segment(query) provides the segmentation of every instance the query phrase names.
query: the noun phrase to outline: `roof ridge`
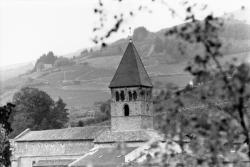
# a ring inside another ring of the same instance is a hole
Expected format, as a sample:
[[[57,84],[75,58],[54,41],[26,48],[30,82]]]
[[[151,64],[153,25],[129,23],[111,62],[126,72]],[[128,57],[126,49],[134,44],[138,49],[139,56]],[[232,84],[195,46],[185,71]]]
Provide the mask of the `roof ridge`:
[[[107,126],[88,126],[84,127],[78,127],[59,129],[42,130],[38,131],[31,131],[25,135],[15,140],[18,141],[54,141],[61,140],[59,141],[68,140],[94,140],[97,135],[106,130],[110,128]]]
[[[137,61],[138,57],[140,61],[140,57],[133,43],[131,41],[133,51],[135,52],[135,56],[136,64],[137,71],[139,78],[139,82],[142,83],[141,77],[138,66],[138,61],[137,63],[138,59]],[[142,62],[141,61],[141,63],[142,63]]]
[[[137,54],[134,56],[139,59],[137,60],[141,63],[139,64],[142,64],[142,67],[144,71],[146,74],[146,75],[150,81],[151,82],[149,75],[148,75],[146,70],[144,66],[141,58],[137,50],[134,45],[133,46],[132,44],[133,48]],[[142,79],[141,76],[142,78],[141,74],[143,73],[140,73],[138,67],[138,63],[136,63],[137,68],[138,70],[138,74],[140,81],[141,83],[142,81]]]
[[[52,129],[38,130],[31,130],[28,132],[35,132],[48,131],[63,130],[74,129],[78,129],[91,128],[100,127],[104,128],[107,127],[111,127],[107,125],[108,126],[100,126],[96,125],[98,126],[90,126],[76,127],[72,127],[57,129]]]
[[[20,134],[15,137],[14,138],[15,141],[17,139],[20,138],[25,135],[31,131],[30,128],[28,128],[26,129],[20,133]]]

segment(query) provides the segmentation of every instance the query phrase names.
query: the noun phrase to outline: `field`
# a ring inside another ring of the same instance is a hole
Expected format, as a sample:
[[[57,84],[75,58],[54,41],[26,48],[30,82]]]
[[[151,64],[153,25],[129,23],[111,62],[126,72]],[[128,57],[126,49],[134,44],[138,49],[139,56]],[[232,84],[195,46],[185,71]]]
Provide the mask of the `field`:
[[[109,83],[110,82],[121,57],[119,56],[113,57],[115,56],[105,57],[100,57],[87,59],[89,65],[75,65],[62,68],[54,72],[38,73],[34,73],[20,77],[11,79],[3,87],[0,96],[0,102],[4,105],[7,101],[11,101],[13,94],[17,91],[23,86],[33,86],[45,91],[55,99],[60,97],[66,102],[69,107],[76,106],[90,107],[97,101],[104,101],[108,99],[110,95],[108,87]],[[161,82],[165,84],[169,83],[173,83],[181,87],[185,86],[192,78],[188,73],[183,71],[187,63],[188,62],[175,63],[171,64],[161,63],[156,60],[158,59],[150,60],[144,57],[143,62],[146,64],[150,64],[145,67],[151,79],[154,84]],[[248,59],[249,52],[244,52],[237,54],[233,54],[225,56],[222,61],[225,62],[230,60],[235,57],[240,61],[247,61]],[[80,84],[63,84],[64,81],[74,81],[76,80],[80,81]],[[109,64],[107,66],[101,64]],[[32,81],[28,80],[32,77]],[[45,82],[48,84],[43,84]]]
[[[127,39],[121,39],[105,48],[89,52],[84,55],[80,54],[73,59],[76,64],[62,67],[54,68],[50,70],[41,72],[35,72],[10,79],[1,82],[0,91],[0,104],[3,105],[12,100],[13,94],[18,91],[22,87],[26,86],[35,87],[45,91],[55,100],[61,97],[66,104],[68,108],[77,108],[71,115],[73,119],[81,118],[81,114],[94,108],[94,102],[105,101],[110,98],[110,94],[108,86],[121,59],[122,55],[127,44]],[[163,49],[160,53],[154,49],[157,45],[154,38],[164,35],[163,34],[155,33],[148,32],[148,36],[143,40],[134,42],[141,57],[147,71],[153,83],[157,89],[164,88],[167,83],[172,83],[180,87],[183,87],[192,80],[192,76],[186,72],[184,70],[191,57],[182,55],[178,55],[178,47],[172,46],[174,47],[161,46]],[[222,62],[226,62],[235,57],[238,59],[238,62],[250,62],[249,55],[250,46],[249,45],[249,36],[245,39],[238,34],[239,37],[235,38],[230,32],[227,36],[223,36],[226,46],[228,45],[229,50],[227,55],[223,57]],[[171,43],[171,39],[166,41]]]
[[[92,106],[94,102],[99,101],[103,101],[107,100],[110,96],[109,92],[108,91],[98,90],[93,90],[69,89],[63,89],[47,87],[47,86],[45,87],[39,87],[39,89],[46,91],[50,95],[55,99],[56,99],[59,97],[60,97],[66,102],[68,106],[81,107],[81,106],[88,107]]]

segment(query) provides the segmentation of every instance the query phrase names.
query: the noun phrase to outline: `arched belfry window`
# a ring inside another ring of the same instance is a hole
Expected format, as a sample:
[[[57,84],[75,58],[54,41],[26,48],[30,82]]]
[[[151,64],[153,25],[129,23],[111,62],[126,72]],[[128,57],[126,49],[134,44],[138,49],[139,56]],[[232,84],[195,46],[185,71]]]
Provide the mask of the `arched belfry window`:
[[[129,100],[130,101],[132,101],[132,92],[130,91],[128,92]]]
[[[151,99],[151,90],[149,90],[148,89],[147,94],[148,99]]]
[[[141,90],[140,93],[141,98],[143,99],[145,94],[144,90]]]
[[[121,91],[120,95],[121,101],[124,101],[125,100],[125,96],[124,91]]]
[[[116,99],[116,101],[119,101],[119,92],[116,91],[115,93]]]
[[[129,116],[129,108],[128,104],[125,104],[124,107],[124,116]]]
[[[137,99],[137,95],[136,91],[133,91],[133,100],[136,100]]]

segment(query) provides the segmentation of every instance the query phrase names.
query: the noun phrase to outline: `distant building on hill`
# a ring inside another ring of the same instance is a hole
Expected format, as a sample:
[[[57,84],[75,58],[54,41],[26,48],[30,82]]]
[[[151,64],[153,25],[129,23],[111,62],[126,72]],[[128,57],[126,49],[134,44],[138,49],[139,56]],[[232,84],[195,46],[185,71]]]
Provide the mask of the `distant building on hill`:
[[[40,62],[36,65],[36,71],[39,72],[45,71],[51,69],[53,66],[53,64],[47,64]]]
[[[44,63],[40,62],[36,65],[36,70],[37,72],[41,72],[43,69],[43,64]]]
[[[44,68],[45,70],[50,69],[53,67],[53,64],[44,64]]]
[[[62,129],[35,131],[26,130],[16,137],[13,141],[13,148],[12,167],[50,167],[54,166],[61,167],[84,167],[91,163],[94,166],[119,166],[123,164],[134,160],[140,156],[140,152],[142,152],[146,143],[153,139],[163,140],[160,134],[153,129],[152,96],[152,90],[153,86],[140,58],[132,41],[130,41],[116,72],[109,86],[111,90],[111,126],[98,126],[78,127]],[[117,143],[125,142],[126,146],[122,149],[117,149]]]

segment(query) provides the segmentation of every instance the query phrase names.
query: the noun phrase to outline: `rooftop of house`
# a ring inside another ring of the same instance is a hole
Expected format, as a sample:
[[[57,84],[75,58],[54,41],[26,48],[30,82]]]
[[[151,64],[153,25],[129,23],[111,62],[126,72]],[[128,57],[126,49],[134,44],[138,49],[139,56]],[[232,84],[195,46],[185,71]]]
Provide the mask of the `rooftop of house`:
[[[33,167],[55,167],[59,166],[62,167],[66,167],[71,163],[76,160],[74,159],[57,159],[53,160],[40,160],[33,165]]]
[[[110,128],[111,127],[105,126],[88,126],[84,127],[77,127],[60,129],[46,130],[34,131],[26,130],[26,132],[17,136],[14,140],[17,142],[32,141],[56,141],[71,140],[69,141],[76,140],[93,140],[102,132]]]
[[[89,140],[93,141],[98,144],[99,143],[104,143],[127,142],[144,142],[148,141],[153,138],[161,138],[161,137],[157,131],[153,130],[146,130],[124,131],[111,131],[110,126],[88,126],[84,127],[78,127],[59,129],[47,130],[31,131],[28,129],[19,135],[14,139],[15,142],[19,142],[48,141],[64,141],[85,140]]]
[[[107,143],[124,142],[145,142],[150,140],[153,138],[155,138],[162,139],[162,135],[161,137],[155,130],[144,130],[126,131],[111,131],[110,129],[106,129],[106,130],[96,137],[94,141],[96,143]]]
[[[153,86],[149,77],[146,71],[138,53],[132,41],[130,41],[128,45],[120,63],[112,80],[109,86],[110,88],[129,87],[140,86],[151,87]]]
[[[82,167],[86,166],[99,167],[109,166],[110,167],[116,167],[121,165],[125,163],[125,156],[129,153],[136,149],[136,147],[132,147],[116,148],[107,147],[105,148],[97,148],[97,149],[90,152],[85,156],[84,156],[80,159],[76,161],[69,166],[74,167]]]

